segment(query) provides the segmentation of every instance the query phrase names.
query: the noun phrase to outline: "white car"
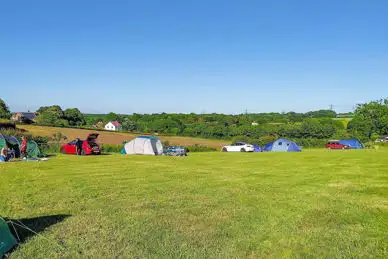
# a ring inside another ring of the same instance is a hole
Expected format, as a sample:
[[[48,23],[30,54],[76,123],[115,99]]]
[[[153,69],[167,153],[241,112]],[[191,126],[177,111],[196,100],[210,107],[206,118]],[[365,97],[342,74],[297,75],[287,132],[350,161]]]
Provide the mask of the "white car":
[[[388,142],[388,136],[384,136],[378,139],[377,138],[375,142]]]
[[[243,142],[238,142],[236,143],[231,145],[225,146],[222,147],[222,152],[253,152],[254,150],[254,146]]]

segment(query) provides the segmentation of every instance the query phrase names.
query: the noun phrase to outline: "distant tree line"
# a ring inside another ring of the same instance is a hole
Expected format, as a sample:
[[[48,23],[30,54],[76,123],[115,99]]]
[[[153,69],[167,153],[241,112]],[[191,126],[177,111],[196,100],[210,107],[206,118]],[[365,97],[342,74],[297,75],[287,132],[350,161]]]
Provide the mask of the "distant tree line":
[[[36,123],[42,125],[65,127],[69,126],[95,128],[98,122],[102,122],[99,127],[110,121],[120,121],[124,131],[132,132],[209,138],[235,140],[242,140],[247,139],[252,142],[261,143],[279,137],[284,137],[295,139],[312,141],[356,137],[362,140],[371,140],[388,133],[388,99],[380,100],[358,105],[354,113],[348,115],[354,118],[347,124],[337,116],[336,112],[329,110],[321,110],[304,113],[289,112],[285,113],[255,113],[234,115],[218,114],[214,113],[210,114],[169,114],[165,113],[155,114],[143,114],[121,115],[112,112],[104,115],[83,114],[76,108],[63,110],[58,105],[39,107]],[[0,118],[9,118],[11,114],[6,103],[0,99]]]
[[[277,137],[302,138],[313,138],[326,139],[333,136],[340,135],[346,135],[346,130],[344,124],[340,121],[333,120],[336,116],[336,112],[329,110],[321,110],[304,113],[297,113],[293,112],[285,113],[269,113],[247,114],[234,115],[216,114],[169,114],[165,113],[157,114],[145,114],[119,115],[114,113],[110,113],[106,115],[86,115],[86,121],[88,125],[93,125],[100,121],[106,122],[113,120],[117,120],[121,122],[123,130],[132,132],[151,133],[197,137],[221,139],[249,139],[258,143]]]
[[[334,111],[328,110],[311,111],[306,113],[298,113],[294,112],[282,113],[262,113],[231,115],[219,114],[169,114],[165,113],[157,114],[142,114],[122,115],[111,113],[104,115],[86,115],[86,123],[91,126],[98,121],[106,122],[112,120],[119,120],[122,124],[123,130],[132,132],[153,133],[197,137],[240,140],[247,139],[253,142],[261,143],[279,137],[285,137],[300,140],[307,140],[311,141],[318,140],[349,138],[355,137],[364,141],[373,140],[380,136],[388,133],[388,99],[384,99],[377,101],[358,105],[354,113],[338,114]],[[336,119],[337,118],[352,118],[347,125],[346,120]]]

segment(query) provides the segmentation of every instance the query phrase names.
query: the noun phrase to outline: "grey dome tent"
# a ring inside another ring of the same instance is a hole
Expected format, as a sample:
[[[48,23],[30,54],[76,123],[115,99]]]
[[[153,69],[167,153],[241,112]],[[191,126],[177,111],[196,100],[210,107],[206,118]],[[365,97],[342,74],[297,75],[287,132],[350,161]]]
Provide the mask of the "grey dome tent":
[[[162,155],[163,153],[163,146],[161,142],[158,138],[151,136],[141,136],[132,140],[124,145],[124,148],[122,153],[127,154],[131,154],[150,155]]]

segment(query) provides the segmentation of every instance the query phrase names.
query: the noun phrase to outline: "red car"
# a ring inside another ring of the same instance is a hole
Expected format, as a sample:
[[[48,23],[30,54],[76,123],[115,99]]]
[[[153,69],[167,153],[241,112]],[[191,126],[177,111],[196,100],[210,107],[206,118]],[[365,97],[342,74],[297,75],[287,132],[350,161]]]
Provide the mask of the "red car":
[[[101,154],[101,150],[100,147],[96,142],[97,139],[99,135],[100,134],[94,133],[89,135],[88,136],[86,140],[80,140],[82,144],[81,156],[82,155],[97,155]],[[77,140],[74,140],[70,142],[61,146],[61,153],[66,154],[72,154],[76,155],[77,153]]]
[[[339,141],[330,141],[325,145],[327,149],[348,149],[352,148],[350,146],[339,143]]]

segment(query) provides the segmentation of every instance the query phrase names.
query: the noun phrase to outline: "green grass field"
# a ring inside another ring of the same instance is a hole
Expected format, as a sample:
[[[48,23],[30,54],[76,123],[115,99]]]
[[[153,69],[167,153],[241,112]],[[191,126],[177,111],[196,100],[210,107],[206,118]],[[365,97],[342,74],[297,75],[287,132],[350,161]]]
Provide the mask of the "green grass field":
[[[0,215],[14,219],[22,219],[41,232],[28,238],[11,254],[11,258],[135,258],[180,258],[184,257],[197,258],[270,258],[291,257],[330,258],[359,257],[382,258],[387,256],[388,204],[388,149],[345,151],[310,150],[300,153],[195,153],[186,158],[107,155],[98,157],[56,156],[45,162],[25,162],[0,164],[1,198]]]

